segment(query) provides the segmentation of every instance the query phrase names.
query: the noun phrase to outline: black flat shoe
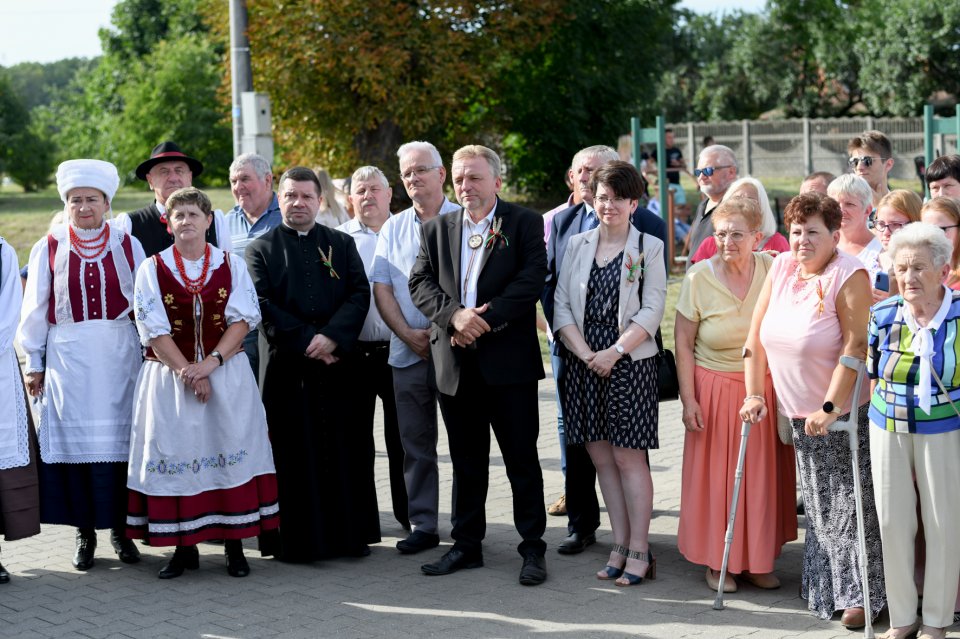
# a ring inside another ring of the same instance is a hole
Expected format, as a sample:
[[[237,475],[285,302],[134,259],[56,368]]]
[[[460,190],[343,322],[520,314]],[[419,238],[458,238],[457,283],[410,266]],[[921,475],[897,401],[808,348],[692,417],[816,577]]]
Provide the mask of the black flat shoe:
[[[7,584],[10,580],[10,575],[8,571],[4,568],[2,564],[0,564],[0,584]]]
[[[469,569],[478,568],[483,566],[482,556],[478,555],[468,555],[463,551],[454,547],[442,556],[439,561],[421,566],[421,570],[423,574],[431,576],[437,576],[450,574],[462,569]]]
[[[541,555],[529,554],[524,557],[522,567],[519,576],[519,583],[523,585],[540,585],[546,580],[547,576],[545,557]]]
[[[111,532],[110,542],[122,563],[129,564],[139,563],[140,559],[140,553],[135,543],[130,539],[124,536],[114,528]]]
[[[427,533],[417,530],[412,533],[405,539],[397,542],[396,546],[400,553],[405,554],[414,554],[419,552],[437,547],[440,541],[438,535]]]
[[[233,577],[247,577],[250,573],[249,565],[243,553],[242,543],[238,540],[226,540],[224,544],[226,564],[228,574]]]
[[[93,567],[94,563],[94,556],[97,545],[97,538],[95,529],[77,529],[76,538],[76,549],[72,564],[78,571],[86,571]]]
[[[561,554],[578,554],[584,551],[590,545],[596,543],[596,537],[594,533],[583,535],[574,531],[568,535],[558,546],[557,551]]]
[[[173,556],[159,571],[158,576],[161,579],[172,579],[181,576],[186,569],[199,569],[199,553],[196,546],[177,546]]]

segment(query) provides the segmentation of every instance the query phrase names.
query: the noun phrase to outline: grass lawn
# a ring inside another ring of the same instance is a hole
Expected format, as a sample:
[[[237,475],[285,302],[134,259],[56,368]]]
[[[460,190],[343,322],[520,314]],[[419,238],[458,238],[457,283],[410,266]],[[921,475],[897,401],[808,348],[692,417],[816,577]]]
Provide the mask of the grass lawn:
[[[53,187],[38,193],[24,193],[17,187],[5,187],[0,190],[0,234],[17,252],[21,266],[26,263],[31,248],[44,234],[53,215],[64,207],[57,191]],[[153,201],[153,194],[144,186],[122,188],[116,195],[112,204],[114,214],[135,210],[143,207]],[[234,206],[234,200],[228,188],[205,189],[215,207],[226,211]]]

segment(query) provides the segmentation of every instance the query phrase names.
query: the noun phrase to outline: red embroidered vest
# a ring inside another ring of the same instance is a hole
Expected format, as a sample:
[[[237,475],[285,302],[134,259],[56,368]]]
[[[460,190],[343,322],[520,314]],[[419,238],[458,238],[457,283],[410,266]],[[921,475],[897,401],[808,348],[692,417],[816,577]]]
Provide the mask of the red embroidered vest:
[[[152,257],[156,265],[156,271],[163,304],[171,326],[171,337],[188,362],[200,361],[216,347],[227,328],[225,312],[231,288],[231,276],[229,254],[225,254],[223,264],[215,270],[197,298],[187,292],[157,253]],[[146,354],[147,359],[157,360],[154,350],[148,346]]]
[[[68,261],[68,287],[71,307],[74,321],[79,322],[85,319],[116,319],[131,305],[121,291],[114,259],[109,248],[101,259],[105,283],[101,282],[100,271],[96,266],[96,262],[86,262],[87,269],[82,269],[83,262],[75,252],[70,251]],[[132,275],[135,279],[134,261],[130,236],[124,235],[121,245]],[[51,234],[47,236],[49,266],[52,279],[58,242]],[[50,290],[47,320],[52,325],[57,323],[55,313],[56,306],[55,287],[51,285]],[[85,297],[89,318],[84,318],[84,301]],[[100,292],[105,289],[105,298],[100,300]],[[128,315],[133,320],[132,310]]]

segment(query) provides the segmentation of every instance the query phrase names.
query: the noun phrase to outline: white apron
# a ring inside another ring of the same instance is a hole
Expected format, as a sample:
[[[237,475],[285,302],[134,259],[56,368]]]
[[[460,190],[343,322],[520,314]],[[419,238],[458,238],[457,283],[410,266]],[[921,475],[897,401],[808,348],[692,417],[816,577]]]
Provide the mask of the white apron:
[[[14,348],[10,347],[0,354],[0,470],[22,467],[29,463],[29,451],[28,428],[24,387],[20,374],[18,361]]]
[[[134,403],[134,417],[127,487],[151,496],[192,496],[211,490],[229,489],[245,484],[256,476],[275,473],[272,451],[268,437],[264,408],[246,355],[242,351],[230,358],[209,376],[213,394],[207,403],[199,402],[192,391],[164,364],[150,359],[144,363],[137,381]]]
[[[89,320],[77,323],[56,324],[50,327],[46,351],[45,388],[40,420],[39,437],[41,459],[47,463],[124,462],[128,460],[134,386],[142,363],[142,353],[135,325],[125,317],[117,320]]]

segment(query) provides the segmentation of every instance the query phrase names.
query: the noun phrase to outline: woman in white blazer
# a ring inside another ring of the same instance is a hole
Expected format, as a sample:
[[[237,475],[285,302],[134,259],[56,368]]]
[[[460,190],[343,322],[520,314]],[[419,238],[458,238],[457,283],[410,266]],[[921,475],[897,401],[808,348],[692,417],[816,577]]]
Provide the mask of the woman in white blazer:
[[[658,392],[655,336],[663,315],[666,290],[666,275],[660,239],[640,233],[630,222],[643,190],[642,179],[630,163],[614,160],[597,169],[591,181],[599,227],[571,238],[558,280],[554,316],[555,331],[566,347],[567,371],[564,377],[563,407],[568,444],[584,444],[596,468],[615,541],[607,564],[596,576],[602,580],[615,580],[617,586],[630,586],[655,577],[655,560],[649,550],[648,535],[654,494],[646,451],[657,448]]]

